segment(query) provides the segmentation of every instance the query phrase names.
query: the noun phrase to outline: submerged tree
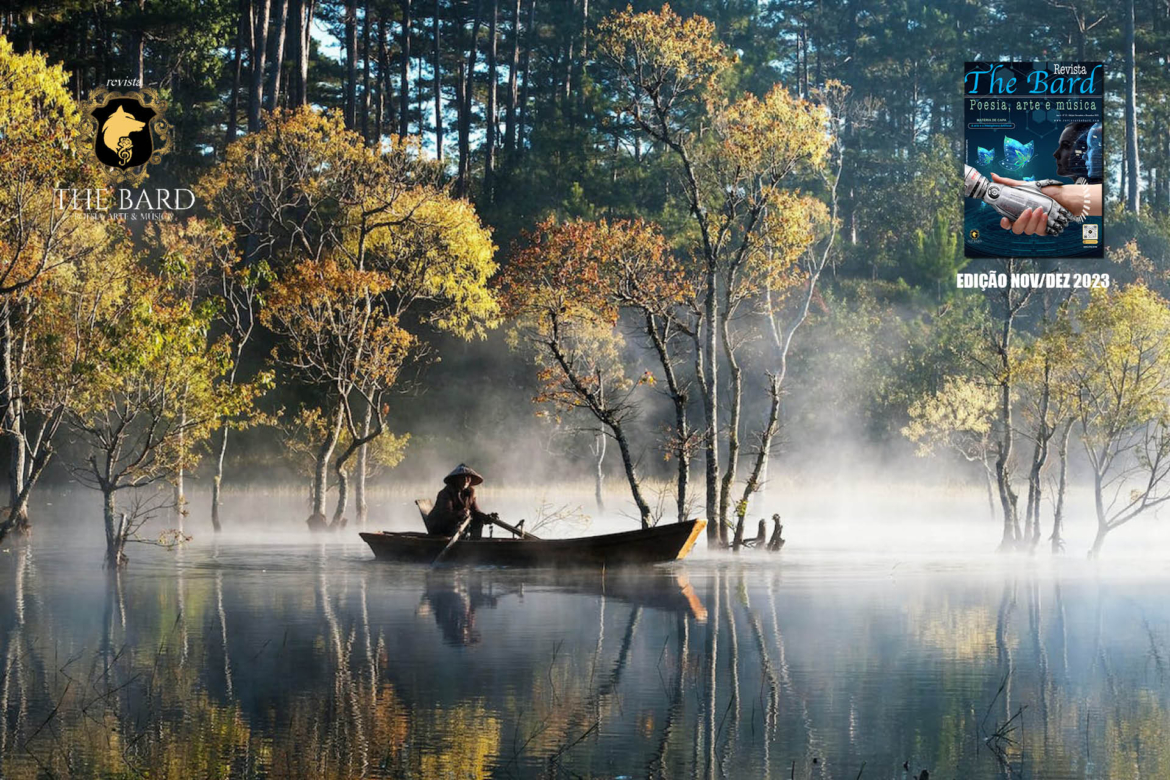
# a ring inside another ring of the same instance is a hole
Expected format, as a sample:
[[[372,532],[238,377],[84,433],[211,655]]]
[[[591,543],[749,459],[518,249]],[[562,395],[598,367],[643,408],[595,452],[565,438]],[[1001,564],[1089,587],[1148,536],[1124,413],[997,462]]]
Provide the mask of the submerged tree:
[[[1098,556],[1108,533],[1170,500],[1170,304],[1140,283],[1118,292],[1096,288],[1084,310],[1075,315],[1077,357],[1072,376],[1075,386],[1075,409],[1084,448],[1093,472],[1097,533],[1089,555]]]
[[[913,403],[908,410],[909,422],[902,430],[903,436],[918,445],[916,454],[921,457],[928,456],[941,447],[956,452],[969,462],[979,464],[986,483],[989,508],[994,518],[995,510],[993,494],[993,450],[992,431],[998,408],[996,390],[987,384],[968,377],[947,376],[938,391]]]
[[[157,485],[193,463],[197,446],[206,439],[224,417],[242,414],[252,401],[252,393],[221,381],[230,369],[230,350],[226,339],[209,342],[208,333],[213,314],[209,306],[196,306],[142,266],[127,250],[108,254],[79,282],[90,288],[93,305],[75,309],[76,319],[68,325],[87,340],[76,364],[84,370],[85,380],[74,397],[67,424],[89,449],[84,462],[71,464],[72,471],[82,483],[102,492],[107,566],[114,569],[126,564],[125,547],[148,516],[120,511],[117,496],[124,491],[136,492]]]
[[[505,314],[514,321],[513,342],[529,348],[536,361],[542,388],[535,400],[589,413],[601,424],[618,445],[626,478],[643,528],[650,527],[651,512],[637,470],[637,458],[630,440],[628,426],[639,410],[633,394],[642,382],[624,361],[624,340],[617,328],[619,307],[607,280],[615,277],[609,272],[616,259],[637,253],[661,251],[656,234],[631,224],[575,221],[560,226],[551,217],[526,237],[528,244],[515,253],[500,280]]]
[[[312,503],[311,527],[325,527],[326,471],[344,428],[352,438],[344,456],[335,461],[340,495],[332,525],[339,528],[344,522],[348,484],[346,466],[354,450],[381,435],[384,427],[383,393],[393,385],[402,366],[416,343],[413,337],[398,325],[398,319],[388,314],[378,301],[388,282],[380,273],[340,268],[332,259],[321,263],[302,262],[272,286],[262,317],[263,323],[283,338],[285,344],[274,352],[277,359],[299,373],[301,377],[324,393],[325,436],[317,452],[311,495]],[[373,413],[373,428],[367,432],[358,430],[354,405],[359,401]]]
[[[734,481],[738,450],[738,387],[741,380],[726,331],[736,271],[759,247],[769,208],[788,180],[823,165],[831,138],[826,112],[805,100],[793,98],[778,84],[760,99],[750,94],[731,100],[721,88],[735,59],[716,38],[714,24],[699,16],[683,19],[666,6],[659,12],[635,13],[632,9],[612,15],[601,24],[598,47],[615,72],[623,113],[631,117],[639,132],[666,151],[680,180],[685,207],[692,224],[693,250],[702,265],[701,322],[696,331],[696,371],[705,414],[706,502],[710,537],[726,545],[730,484]],[[732,394],[727,477],[720,479],[720,363],[730,359]]]
[[[44,276],[101,250],[106,240],[106,230],[89,222],[83,213],[72,208],[68,198],[54,190],[64,181],[81,188],[100,187],[97,173],[78,153],[80,118],[67,86],[67,73],[59,66],[49,66],[40,54],[15,54],[11,43],[0,35],[0,405],[4,436],[9,446],[9,506],[0,519],[0,543],[10,532],[25,533],[29,530],[28,501],[32,489],[52,453],[51,439],[60,421],[60,396],[40,407],[29,398],[28,383],[40,381],[31,364],[39,359],[31,330],[37,328],[42,295],[51,288],[36,285]]]
[[[467,339],[482,336],[496,321],[499,307],[487,284],[496,267],[490,235],[468,202],[451,198],[440,179],[438,167],[420,159],[414,146],[401,142],[383,150],[370,148],[359,134],[346,129],[337,116],[306,109],[271,114],[263,129],[230,146],[225,159],[201,184],[216,216],[234,230],[245,268],[266,261],[276,278],[261,321],[287,339],[276,354],[299,372],[299,378],[316,389],[323,416],[330,420],[320,444],[311,523],[325,523],[325,500],[330,464],[344,486],[333,521],[339,524],[347,507],[350,458],[357,457],[357,502],[360,521],[364,521],[368,445],[386,431],[384,401],[407,362],[428,357],[427,333],[438,329]],[[344,427],[351,443],[333,460]]]

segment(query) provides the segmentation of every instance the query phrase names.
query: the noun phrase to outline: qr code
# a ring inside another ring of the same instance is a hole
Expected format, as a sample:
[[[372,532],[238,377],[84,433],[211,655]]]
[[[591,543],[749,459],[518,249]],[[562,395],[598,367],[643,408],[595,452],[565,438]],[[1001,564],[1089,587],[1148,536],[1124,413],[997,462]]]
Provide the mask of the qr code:
[[[1083,236],[1083,240],[1096,240],[1098,237],[1098,232],[1099,226],[1096,224],[1085,224],[1082,226]]]

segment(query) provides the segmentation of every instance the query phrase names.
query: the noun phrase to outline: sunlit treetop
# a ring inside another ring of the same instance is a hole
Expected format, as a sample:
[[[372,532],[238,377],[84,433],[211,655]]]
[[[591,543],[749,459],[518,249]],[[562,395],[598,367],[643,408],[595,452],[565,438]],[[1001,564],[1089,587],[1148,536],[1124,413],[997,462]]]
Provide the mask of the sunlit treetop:
[[[84,216],[70,210],[54,208],[54,188],[63,186],[85,188],[100,186],[100,176],[89,155],[77,153],[81,126],[79,113],[67,87],[67,73],[59,66],[49,66],[40,54],[15,54],[10,42],[0,35],[0,215],[0,294],[12,293],[33,282],[41,272],[69,262],[78,253],[87,251],[91,229],[84,225]]]
[[[608,17],[599,24],[597,38],[601,55],[614,66],[631,100],[628,110],[641,120],[662,130],[673,131],[686,114],[698,108],[721,74],[734,63],[735,59],[716,38],[714,22],[697,15],[684,19],[665,4],[659,12],[634,13],[632,7]]]

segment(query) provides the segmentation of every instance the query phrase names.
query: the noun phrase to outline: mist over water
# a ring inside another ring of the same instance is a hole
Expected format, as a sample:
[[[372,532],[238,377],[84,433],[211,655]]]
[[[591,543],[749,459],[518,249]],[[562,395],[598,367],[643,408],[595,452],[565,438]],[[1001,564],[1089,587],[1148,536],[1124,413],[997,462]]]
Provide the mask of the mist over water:
[[[228,495],[225,534],[211,534],[202,495],[196,494],[184,526],[192,541],[177,551],[132,544],[130,565],[115,578],[103,571],[97,501],[87,492],[61,492],[39,508],[33,540],[0,553],[0,745],[4,777],[134,776],[148,769],[154,777],[694,777],[855,778],[915,778],[923,768],[938,778],[1109,778],[1170,776],[1170,570],[1161,522],[1137,523],[1112,537],[1102,562],[1085,561],[1092,518],[1073,516],[1066,556],[994,555],[999,529],[979,491],[944,488],[910,491],[886,484],[851,492],[772,487],[768,499],[784,515],[787,546],[781,554],[697,552],[684,563],[630,573],[574,574],[397,566],[376,562],[353,528],[315,536],[303,531],[304,499],[294,492]],[[411,528],[414,487],[376,494],[370,508],[373,527]],[[508,517],[530,516],[546,495],[487,488],[481,504]],[[543,531],[549,535],[596,533],[633,527],[616,494],[606,515]],[[590,491],[558,490],[589,511]]]

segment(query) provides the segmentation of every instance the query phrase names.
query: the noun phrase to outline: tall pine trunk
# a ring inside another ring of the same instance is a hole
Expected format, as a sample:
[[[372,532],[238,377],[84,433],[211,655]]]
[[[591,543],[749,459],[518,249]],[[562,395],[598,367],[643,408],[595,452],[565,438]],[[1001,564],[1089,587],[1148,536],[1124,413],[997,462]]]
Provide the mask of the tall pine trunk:
[[[491,0],[491,15],[489,24],[488,59],[488,82],[487,107],[485,117],[485,142],[484,199],[490,203],[493,199],[495,171],[495,151],[497,136],[497,126],[498,114],[497,97],[498,75],[497,71],[498,15],[498,0]]]
[[[400,70],[399,127],[399,135],[402,139],[409,135],[410,117],[410,102],[409,71],[411,55],[412,31],[412,0],[402,0],[402,15],[401,45],[402,57]]]
[[[1125,132],[1126,209],[1134,213],[1140,213],[1140,170],[1138,144],[1135,45],[1136,32],[1134,0],[1127,0],[1125,23]]]
[[[246,15],[248,11],[248,5],[247,0],[240,0],[239,7],[239,16],[233,66],[233,79],[229,103],[225,141],[225,147],[237,138],[238,129],[239,93],[241,84],[242,70],[242,50],[245,44]]]
[[[270,8],[270,0],[254,0],[254,19],[252,49],[250,60],[251,70],[251,79],[248,108],[248,132],[257,132],[260,128],[261,112],[263,104],[264,78]]]
[[[355,129],[357,124],[356,99],[357,73],[356,61],[357,55],[357,0],[346,0],[344,15],[344,39],[346,63],[345,70],[344,93],[344,113],[346,125],[350,130]]]
[[[288,17],[288,6],[289,0],[278,0],[279,3],[274,31],[275,35],[273,50],[272,72],[268,99],[269,109],[274,110],[279,106],[282,72]]]
[[[508,104],[506,112],[506,120],[504,146],[507,159],[510,160],[514,153],[516,140],[516,126],[518,103],[518,75],[520,52],[520,30],[521,0],[515,0],[513,8],[512,21],[512,37],[511,58],[509,67],[508,90]]]
[[[442,163],[444,157],[443,142],[443,116],[441,46],[442,42],[441,31],[441,9],[440,0],[434,0],[433,9],[433,35],[434,41],[432,67],[433,71],[434,111],[434,132],[436,152],[436,159]]]
[[[475,79],[474,74],[478,48],[477,44],[478,32],[481,22],[483,0],[475,0],[474,20],[472,25],[465,68],[461,72],[460,82],[461,88],[461,99],[459,109],[458,143],[459,151],[458,170],[456,190],[459,195],[463,196],[467,194],[470,177],[470,136],[471,114]]]
[[[361,120],[361,134],[368,143],[371,139],[370,130],[370,57],[371,13],[369,0],[364,4],[362,28],[362,45],[361,49],[362,71]]]
[[[523,84],[519,104],[519,112],[518,125],[516,133],[516,148],[523,147],[528,119],[528,107],[530,87],[532,42],[535,22],[535,0],[529,0],[527,15],[527,22],[525,30],[525,38],[523,74]]]

